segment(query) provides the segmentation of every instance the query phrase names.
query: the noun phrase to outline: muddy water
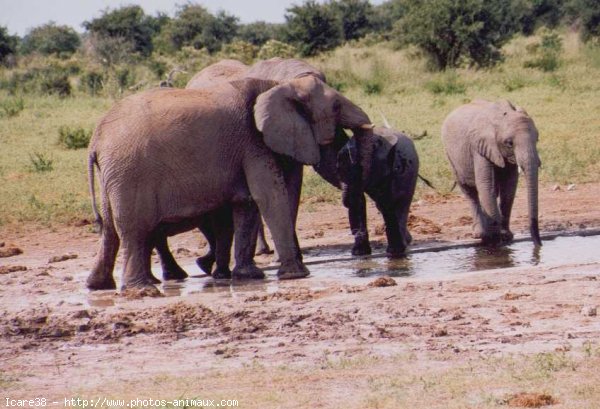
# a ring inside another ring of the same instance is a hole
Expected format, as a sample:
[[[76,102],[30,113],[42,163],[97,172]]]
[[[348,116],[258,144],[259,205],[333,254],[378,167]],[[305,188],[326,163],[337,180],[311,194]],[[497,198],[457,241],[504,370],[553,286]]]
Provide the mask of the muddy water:
[[[559,237],[544,240],[543,247],[536,249],[530,241],[517,242],[507,246],[493,248],[478,246],[438,249],[413,248],[405,259],[390,259],[378,256],[361,258],[348,256],[348,250],[320,250],[309,252],[305,258],[312,275],[302,280],[281,281],[277,280],[275,268],[267,268],[267,276],[266,280],[246,281],[215,280],[205,275],[198,275],[197,265],[188,265],[183,267],[193,276],[181,282],[166,282],[158,286],[166,297],[188,296],[245,298],[252,293],[272,293],[282,289],[299,288],[321,289],[334,282],[350,285],[365,284],[377,276],[387,275],[398,278],[406,277],[429,278],[443,278],[466,272],[541,265],[545,266],[581,263],[600,262],[600,235],[586,237],[578,236]],[[120,302],[113,291],[98,291],[87,294],[87,304],[96,307],[110,307]],[[154,268],[154,273],[158,278],[161,274],[160,268]],[[115,272],[115,277],[119,276],[120,272]]]

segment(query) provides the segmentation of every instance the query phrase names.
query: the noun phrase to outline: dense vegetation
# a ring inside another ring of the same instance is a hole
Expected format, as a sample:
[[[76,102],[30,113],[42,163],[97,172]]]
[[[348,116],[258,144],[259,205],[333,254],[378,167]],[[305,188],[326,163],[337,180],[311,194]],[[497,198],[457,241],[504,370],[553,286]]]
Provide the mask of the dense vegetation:
[[[0,26],[0,225],[29,221],[46,222],[67,221],[89,217],[85,149],[95,123],[118,97],[157,85],[176,67],[182,71],[174,75],[174,86],[183,86],[196,71],[222,58],[237,58],[249,64],[258,59],[309,55],[309,61],[324,70],[330,83],[366,110],[373,120],[379,124],[383,113],[392,125],[414,136],[425,175],[444,193],[452,186],[450,171],[439,142],[439,128],[448,111],[471,98],[507,98],[525,107],[535,120],[541,134],[540,150],[544,166],[541,172],[542,183],[567,183],[597,180],[600,151],[598,144],[600,89],[599,4],[586,0],[514,0],[510,2],[495,0],[421,0],[422,7],[415,9],[416,0],[392,0],[376,6],[362,0],[337,0],[322,4],[311,1],[289,8],[284,25],[259,22],[241,25],[236,17],[225,13],[213,15],[199,5],[188,3],[178,8],[173,17],[161,14],[148,17],[138,5],[106,11],[101,16],[84,23],[85,31],[81,36],[68,27],[49,23],[33,29],[23,38],[17,38]],[[307,169],[303,200],[305,204],[321,201],[339,201],[339,194]],[[310,29],[328,36],[307,35]],[[420,186],[418,196],[429,189]]]

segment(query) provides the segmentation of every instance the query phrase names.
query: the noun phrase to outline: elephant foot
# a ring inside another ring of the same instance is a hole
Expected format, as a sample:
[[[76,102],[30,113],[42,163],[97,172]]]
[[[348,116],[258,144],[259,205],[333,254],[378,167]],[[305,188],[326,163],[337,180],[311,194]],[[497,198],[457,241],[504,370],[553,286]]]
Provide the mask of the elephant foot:
[[[507,243],[509,243],[513,241],[514,236],[512,232],[510,230],[506,229],[502,229],[500,233],[500,237],[502,242]]]
[[[177,266],[173,266],[167,267],[167,268],[163,266],[163,279],[166,280],[182,280],[188,277],[188,275],[181,267]]]
[[[212,277],[215,279],[231,279],[232,277],[232,273],[229,267],[221,267],[217,266],[217,267],[212,273]]]
[[[500,232],[484,232],[486,233],[482,234],[480,238],[483,245],[490,246],[494,246],[500,244],[504,243],[503,242],[502,236]]]
[[[352,248],[351,253],[353,255],[358,256],[365,255],[369,255],[373,252],[372,251],[370,244],[368,241],[355,241],[355,243]]]
[[[215,258],[213,254],[209,253],[204,256],[199,257],[196,259],[196,263],[200,269],[204,272],[209,275],[211,275],[212,269],[213,266],[215,262]]]
[[[112,290],[117,288],[115,280],[112,276],[102,277],[96,274],[92,273],[88,277],[86,281],[86,287],[91,290]]]
[[[254,264],[250,264],[240,267],[236,266],[233,271],[232,274],[233,279],[239,280],[252,279],[263,279],[266,277],[264,272]]]
[[[392,258],[405,258],[406,256],[406,247],[400,248],[395,248],[388,246],[386,249],[386,253],[387,257]]]
[[[161,282],[162,281],[157,278],[151,273],[149,273],[148,280],[153,284],[160,284]]]
[[[295,262],[282,263],[278,271],[277,275],[280,280],[295,279],[307,277],[310,273],[306,266],[302,263],[298,261],[293,261]]]
[[[152,292],[157,289],[155,286],[156,282],[156,278],[151,275],[145,277],[139,278],[130,279],[124,282],[121,287],[121,291],[136,289],[147,289]],[[157,282],[160,283],[160,281]]]

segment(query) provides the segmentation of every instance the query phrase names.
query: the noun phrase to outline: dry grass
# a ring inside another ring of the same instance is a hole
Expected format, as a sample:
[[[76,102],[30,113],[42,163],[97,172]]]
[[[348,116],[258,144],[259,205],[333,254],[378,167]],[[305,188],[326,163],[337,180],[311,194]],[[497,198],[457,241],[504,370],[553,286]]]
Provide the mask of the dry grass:
[[[426,72],[424,61],[412,50],[394,51],[383,44],[367,48],[343,47],[314,60],[315,64],[325,70],[331,82],[343,90],[344,94],[365,109],[376,123],[382,123],[382,113],[394,127],[420,137],[416,142],[421,161],[421,173],[443,193],[452,187],[452,175],[440,142],[440,126],[446,115],[457,106],[474,98],[506,98],[526,108],[533,117],[540,132],[539,148],[543,164],[540,181],[547,184],[597,181],[600,173],[600,145],[598,141],[600,120],[600,50],[581,46],[575,34],[563,34],[564,51],[559,69],[551,74],[522,66],[527,57],[526,45],[538,40],[534,37],[516,39],[506,46],[507,60],[495,68],[483,70],[463,69],[445,73]],[[86,178],[86,150],[66,150],[57,144],[60,126],[92,128],[97,120],[113,103],[109,98],[83,96],[79,91],[75,97],[62,99],[50,96],[23,95],[24,109],[11,117],[0,116],[0,225],[34,222],[49,224],[91,217]],[[341,195],[307,167],[303,196],[304,203],[338,202]],[[31,157],[37,153],[52,161],[52,171],[32,172]],[[419,184],[417,197],[430,192],[429,188]],[[12,98],[0,90],[0,102]],[[6,77],[6,73],[0,70],[0,77]]]

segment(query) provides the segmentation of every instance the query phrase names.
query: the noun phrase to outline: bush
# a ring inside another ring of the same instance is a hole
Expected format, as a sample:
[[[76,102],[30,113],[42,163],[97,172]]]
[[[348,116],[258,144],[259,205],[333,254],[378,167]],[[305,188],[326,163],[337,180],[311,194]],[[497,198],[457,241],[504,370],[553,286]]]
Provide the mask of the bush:
[[[293,6],[287,9],[285,15],[286,23],[284,36],[286,41],[294,45],[300,52],[302,56],[311,56],[323,51],[333,49],[341,43],[341,31],[335,16],[328,5],[322,5],[313,0],[309,0],[300,6]]]
[[[466,0],[462,1],[448,0],[405,0],[406,13],[395,25],[395,39],[401,45],[412,44],[420,48],[427,55],[430,68],[440,70],[459,66],[464,62],[478,66],[492,65],[501,58],[500,49],[519,28],[520,9],[516,5],[516,1],[496,0]]]
[[[30,159],[30,165],[31,163],[30,170],[36,173],[48,172],[53,170],[53,159],[49,158],[45,154],[37,152],[33,152],[35,153],[29,155]]]
[[[93,70],[85,72],[80,78],[79,88],[90,95],[95,96],[100,92],[101,92],[104,86],[104,75],[101,73]]]
[[[258,59],[268,59],[276,57],[287,58],[292,58],[297,55],[297,50],[292,45],[276,40],[269,40],[261,47],[257,55]]]
[[[9,60],[9,56],[13,55],[16,53],[18,41],[18,37],[9,35],[6,27],[0,26],[0,64],[5,64]]]
[[[67,149],[81,149],[87,147],[91,138],[93,131],[84,129],[80,127],[76,128],[72,128],[65,126],[61,126],[59,130],[58,144],[62,146]]]
[[[40,84],[40,89],[41,93],[46,94],[55,94],[61,97],[65,97],[70,96],[72,91],[71,86],[69,79],[68,74],[55,71],[49,71],[47,76],[42,77]]]
[[[276,38],[279,25],[260,21],[255,23],[245,24],[240,26],[237,34],[239,39],[260,47],[268,41]]]
[[[0,117],[5,117],[10,118],[18,115],[22,111],[24,110],[24,102],[22,98],[8,98],[0,103]]]
[[[22,44],[21,49],[24,54],[28,54],[33,52],[37,52],[44,55],[49,55],[54,54],[63,57],[68,56],[74,53],[80,45],[81,42],[79,36],[71,27],[65,26],[58,26],[53,22],[32,29],[24,38]]]
[[[453,72],[449,72],[436,79],[431,80],[427,82],[425,86],[427,90],[437,95],[440,94],[450,95],[455,94],[461,94],[465,93],[466,89],[466,85],[459,80],[457,75]]]
[[[252,64],[257,55],[259,50],[257,46],[245,41],[237,40],[224,46],[221,52],[221,56],[224,58],[236,59],[246,64]]]
[[[560,55],[563,49],[562,40],[558,33],[554,31],[544,30],[541,35],[541,41],[528,47],[529,51],[536,55],[536,58],[524,62],[524,67],[529,68],[536,68],[546,72],[556,71],[560,64]]]
[[[330,2],[330,7],[340,27],[342,37],[345,41],[354,40],[365,36],[371,28],[369,18],[373,14],[372,5],[366,0],[338,0]]]
[[[569,8],[567,12],[571,17],[573,19],[579,19],[581,27],[580,30],[581,39],[585,42],[590,42],[600,43],[600,3],[596,0],[573,0],[568,3]]]

